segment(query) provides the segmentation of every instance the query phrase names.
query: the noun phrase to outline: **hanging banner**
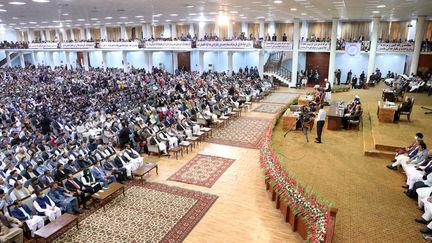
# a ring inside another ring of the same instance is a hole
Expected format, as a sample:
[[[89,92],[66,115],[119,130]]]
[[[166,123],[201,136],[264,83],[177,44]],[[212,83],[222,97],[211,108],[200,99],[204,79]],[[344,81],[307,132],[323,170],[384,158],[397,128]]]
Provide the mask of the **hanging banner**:
[[[149,42],[145,42],[143,46],[144,48],[155,49],[190,49],[192,46],[192,42],[190,41],[147,41]]]
[[[57,49],[58,47],[58,43],[29,43],[28,46],[29,49]]]
[[[330,43],[328,42],[300,42],[299,49],[302,50],[316,50],[323,51],[330,50]]]
[[[413,52],[414,50],[414,43],[410,43],[408,42],[406,43],[378,43],[377,47],[377,51],[380,52]]]
[[[196,48],[201,49],[250,49],[254,48],[253,43],[253,41],[197,41],[196,46]]]
[[[292,42],[280,41],[268,41],[264,42],[264,49],[279,49],[288,50],[292,50]]]
[[[345,43],[345,54],[351,57],[356,57],[360,56],[361,52],[361,43],[355,43],[357,42],[351,43],[347,42],[349,43]]]
[[[138,42],[101,42],[97,44],[97,48],[108,49],[138,49]]]
[[[60,48],[67,49],[90,49],[95,48],[95,42],[62,42],[64,43],[60,43]]]

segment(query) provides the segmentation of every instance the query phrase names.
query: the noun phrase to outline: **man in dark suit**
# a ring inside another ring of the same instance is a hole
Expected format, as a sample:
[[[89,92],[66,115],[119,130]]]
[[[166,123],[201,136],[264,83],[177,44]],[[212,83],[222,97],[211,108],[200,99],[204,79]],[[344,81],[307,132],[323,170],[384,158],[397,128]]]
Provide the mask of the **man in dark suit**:
[[[51,183],[55,181],[55,180],[52,176],[50,171],[48,170],[47,169],[44,173],[44,174],[40,179],[40,183],[41,181],[44,186],[49,186]]]
[[[127,180],[126,168],[120,168],[115,165],[111,159],[106,161],[103,164],[104,169],[116,177],[117,181],[118,181],[123,184],[123,182]]]
[[[87,193],[91,194],[95,193],[92,187],[87,187],[80,182],[77,178],[73,178],[75,177],[71,173],[67,175],[67,179],[65,183],[65,185],[66,189],[72,192],[79,198],[79,203],[84,206],[82,207],[85,209],[89,209],[89,208],[86,203],[86,198],[85,193]]]
[[[122,125],[123,128],[120,131],[118,136],[120,148],[122,149],[126,146],[125,145],[130,143],[130,131],[125,122],[123,122]]]

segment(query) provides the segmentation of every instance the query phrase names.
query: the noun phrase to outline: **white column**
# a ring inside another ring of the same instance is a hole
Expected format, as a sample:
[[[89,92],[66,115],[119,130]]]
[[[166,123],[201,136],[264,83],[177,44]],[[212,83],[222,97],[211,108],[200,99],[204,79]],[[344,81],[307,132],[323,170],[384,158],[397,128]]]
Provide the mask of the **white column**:
[[[244,34],[245,33],[246,38],[250,37],[249,36],[248,31],[248,23],[244,22],[243,22],[241,26],[241,30]]]
[[[164,24],[163,27],[164,27],[163,30],[163,38],[170,38],[171,36],[171,25],[169,24]]]
[[[329,66],[328,75],[328,81],[333,84],[335,83],[335,72],[334,74],[336,67],[336,48],[337,36],[338,22],[339,24],[338,18],[333,18],[332,21],[332,29],[331,36],[330,53]]]
[[[227,54],[227,59],[228,57],[227,63],[228,63],[227,67],[228,65],[228,70],[226,71],[231,72],[233,71],[233,53],[232,51],[228,51]]]
[[[380,19],[380,17],[379,16],[375,16],[373,19],[372,28],[372,33],[371,38],[369,55],[368,64],[368,70],[366,79],[369,80],[370,75],[374,72],[375,68],[376,51],[377,49],[378,34]]]
[[[290,87],[296,87],[297,81],[298,63],[299,49],[300,29],[300,24],[299,19],[294,19],[293,39],[293,44],[292,63],[291,76]]]
[[[10,52],[8,51],[5,52],[6,56],[6,59],[7,67],[11,67],[11,65]]]
[[[232,39],[233,37],[233,25],[232,21],[228,21],[227,30],[227,37],[228,39]],[[236,33],[237,35],[237,36],[241,33]]]
[[[189,33],[191,36],[193,38],[195,34],[194,24],[190,24],[189,27]]]
[[[70,52],[69,51],[65,51],[64,54],[66,59],[65,62],[66,60],[66,65],[68,69],[70,68],[71,64],[70,56]]]
[[[22,37],[21,32],[20,30],[15,30],[16,37],[17,41],[22,41]]]
[[[199,58],[198,62],[199,66],[199,72],[202,73],[204,72],[204,55],[205,51],[199,51]]]
[[[107,53],[106,51],[102,51],[102,66],[104,71],[106,71],[107,67],[108,67],[107,64]]]
[[[143,39],[147,39],[147,29],[146,24],[142,24],[141,26],[142,32],[142,37]]]
[[[52,51],[47,52],[49,53],[49,65],[53,71],[55,68],[54,57],[53,53],[55,52]]]
[[[205,24],[204,22],[200,22],[199,24],[198,39],[203,39],[206,33],[205,32]]]
[[[263,78],[264,67],[265,63],[264,56],[264,50],[260,49],[262,50],[259,50],[259,64],[258,69],[260,77]]]
[[[304,39],[308,38],[308,24],[306,20],[303,20],[302,23],[301,29],[301,33],[300,38],[304,38]]]
[[[276,31],[275,23],[276,22],[272,21],[270,23],[269,21],[268,28],[268,33],[271,35],[269,36],[273,36],[273,35]]]
[[[408,74],[414,73],[416,76],[418,69],[418,64],[420,55],[422,40],[423,42],[424,30],[425,16],[419,16],[417,20],[416,27],[415,40],[414,38],[415,43],[414,47],[414,51],[412,55],[412,59],[410,69],[410,73]]]
[[[265,29],[265,25],[264,20],[261,20],[259,23],[259,34],[258,38],[264,38],[266,34],[265,32],[264,34]]]
[[[20,66],[21,68],[25,68],[25,65],[24,52],[21,51],[19,54]]]
[[[103,39],[107,41],[108,37],[107,36],[107,29],[105,25],[104,25],[100,27],[101,39]]]
[[[84,30],[84,28],[80,28],[80,40],[83,41],[81,40],[86,40],[85,28]]]
[[[177,32],[176,23],[172,23],[174,24],[171,24],[171,38],[173,39],[178,37]]]
[[[415,39],[416,29],[417,29],[416,27],[417,21],[415,20],[411,20],[410,23],[411,27],[408,27],[407,40],[413,40]]]
[[[122,51],[122,56],[123,68],[124,72],[129,72],[129,65],[127,55],[127,51]]]
[[[175,72],[178,68],[178,53],[176,51],[172,51],[172,55],[173,67],[173,73],[175,73]]]
[[[72,41],[75,41],[75,37],[73,29],[69,29],[70,33],[70,37]]]
[[[59,30],[57,29],[55,29],[55,35],[54,40],[60,41],[60,39]]]
[[[146,34],[147,32],[147,39],[151,38],[153,34],[153,30],[151,24],[147,24],[146,26],[147,30]]]
[[[151,72],[153,64],[153,52],[151,51],[147,51],[147,49],[144,53],[145,59],[145,68],[146,72]]]
[[[34,65],[37,66],[39,65],[39,59],[36,51],[33,51],[32,54],[32,60]]]
[[[127,37],[126,28],[124,24],[122,24],[121,26],[120,24],[121,39],[125,39],[124,40],[128,39]]]
[[[220,37],[219,25],[216,21],[215,25],[214,34],[219,37]]]
[[[45,40],[47,41],[51,41],[51,37],[50,32],[49,30],[45,30]]]
[[[86,34],[86,39],[89,40],[92,38],[90,28],[86,28],[85,30]]]
[[[89,70],[89,65],[88,54],[87,52],[83,52],[83,60],[84,70],[87,71]]]
[[[29,29],[27,31],[28,41],[30,42],[34,41],[34,39],[33,30]]]

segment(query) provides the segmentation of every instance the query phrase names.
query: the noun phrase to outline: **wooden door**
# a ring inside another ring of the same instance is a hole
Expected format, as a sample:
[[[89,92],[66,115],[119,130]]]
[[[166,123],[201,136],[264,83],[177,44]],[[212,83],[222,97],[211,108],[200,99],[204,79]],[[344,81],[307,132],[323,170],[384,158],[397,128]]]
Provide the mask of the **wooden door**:
[[[320,79],[320,83],[323,84],[324,79],[328,77],[329,59],[329,57],[330,53],[326,52],[307,52],[306,55],[306,66],[308,73],[312,70],[318,70]],[[308,86],[314,85],[313,81],[308,79]]]
[[[178,67],[174,67],[174,69],[182,69],[188,72],[192,71],[191,70],[190,62],[191,62],[190,52],[178,52],[177,56],[178,60]]]

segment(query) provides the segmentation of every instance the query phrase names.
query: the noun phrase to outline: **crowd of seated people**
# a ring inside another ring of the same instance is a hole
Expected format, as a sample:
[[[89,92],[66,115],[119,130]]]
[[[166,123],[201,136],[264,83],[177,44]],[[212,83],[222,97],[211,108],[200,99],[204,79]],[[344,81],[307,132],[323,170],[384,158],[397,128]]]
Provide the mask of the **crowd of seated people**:
[[[13,216],[26,223],[33,232],[44,225],[33,215],[46,216],[50,220],[57,219],[62,212],[81,213],[79,205],[87,208],[85,195],[106,189],[111,181],[121,182],[130,179],[132,172],[144,164],[140,152],[150,151],[155,145],[162,154],[167,154],[169,148],[178,146],[181,142],[200,134],[199,118],[204,118],[207,124],[229,115],[232,109],[270,89],[272,84],[267,80],[261,80],[254,69],[246,69],[240,73],[190,73],[179,71],[173,74],[154,68],[149,73],[142,69],[132,69],[128,74],[120,69],[92,69],[88,71],[58,67],[53,70],[44,66],[24,68],[8,68],[0,70],[2,94],[0,94],[0,189],[3,196],[0,204],[2,213]],[[37,195],[32,206],[24,202],[33,195]],[[77,173],[81,175],[78,180],[74,177]],[[75,195],[78,200],[71,199],[71,195]]]
[[[422,133],[416,133],[412,142],[407,147],[398,149],[396,150],[395,157],[387,167],[392,170],[397,170],[400,166],[406,175],[406,183],[401,187],[407,189],[404,193],[409,197],[417,200],[417,204],[419,209],[424,212],[420,217],[415,219],[415,221],[426,226],[419,230],[424,236],[424,238],[430,240],[432,233],[432,172],[432,150],[428,150],[426,145],[423,140],[424,138]]]

